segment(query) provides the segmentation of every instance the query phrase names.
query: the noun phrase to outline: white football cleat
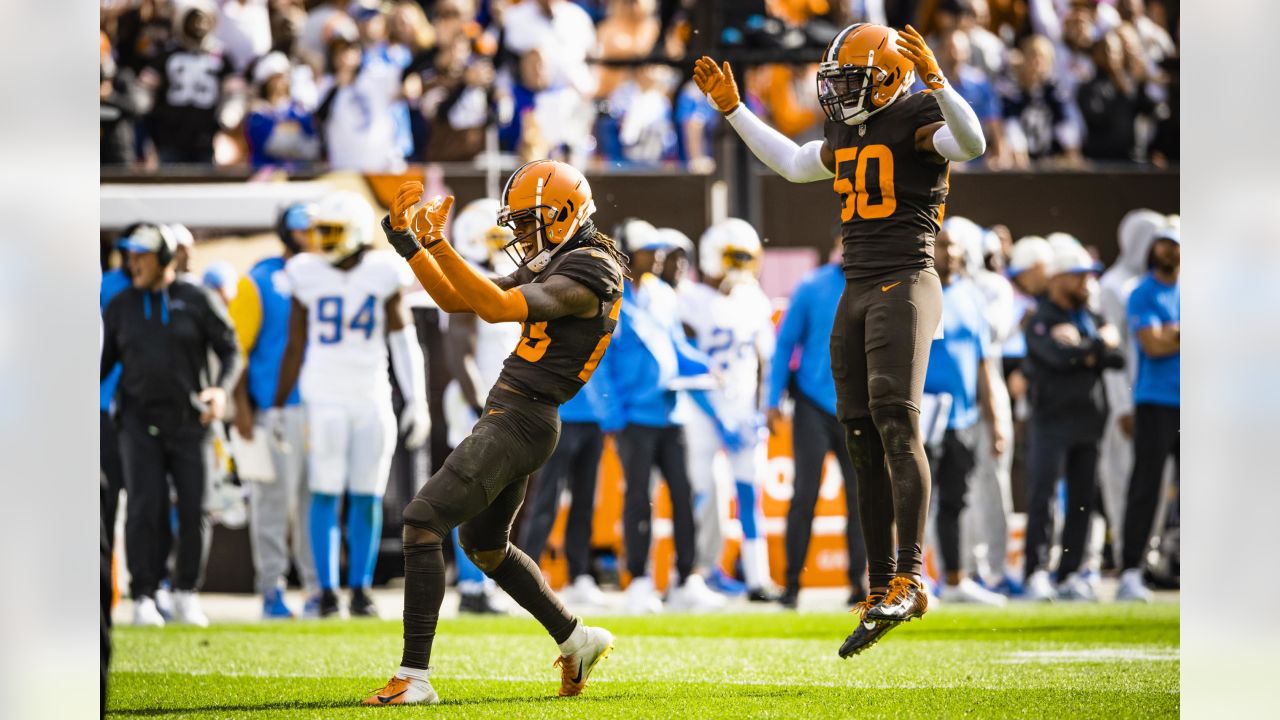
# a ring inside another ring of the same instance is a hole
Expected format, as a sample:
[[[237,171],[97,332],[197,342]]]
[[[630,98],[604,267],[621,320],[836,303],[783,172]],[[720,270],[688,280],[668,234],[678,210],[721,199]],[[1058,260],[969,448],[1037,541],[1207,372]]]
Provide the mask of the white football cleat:
[[[174,604],[174,622],[205,628],[210,624],[206,615],[202,612],[197,594],[191,591],[175,591],[173,596]]]
[[[584,606],[603,607],[607,605],[607,599],[591,575],[583,574],[575,578],[560,594],[562,601],[572,606]]]
[[[1153,601],[1155,595],[1144,583],[1141,569],[1129,569],[1122,573],[1115,600],[1121,602],[1138,602],[1149,603]]]
[[[369,706],[425,704],[438,704],[440,700],[438,694],[427,679],[405,678],[394,675],[384,687],[364,699],[361,704]]]
[[[146,596],[140,596],[134,600],[133,617],[133,625],[137,626],[164,627],[166,623],[163,617],[160,613],[153,598]]]
[[[1058,587],[1058,599],[1066,601],[1089,602],[1097,602],[1098,598],[1093,586],[1083,577],[1078,573],[1071,573]]]
[[[1051,601],[1057,598],[1057,592],[1051,583],[1047,570],[1037,570],[1026,580],[1024,595],[1024,599],[1035,602]]]
[[[648,614],[661,613],[663,609],[663,604],[654,586],[652,579],[647,576],[640,576],[632,579],[625,593],[625,606],[628,614]]]
[[[585,638],[582,644],[576,651],[566,654],[562,653],[554,663],[561,669],[561,686],[559,692],[560,697],[576,696],[581,693],[586,686],[589,675],[599,662],[608,656],[613,648],[614,636],[605,629],[584,626]]]
[[[157,588],[154,596],[154,600],[157,610],[166,621],[172,621],[174,616],[173,599],[171,591],[166,584],[162,584]]]
[[[690,574],[682,585],[670,591],[668,599],[668,607],[672,610],[694,612],[705,612],[723,609],[727,604],[726,598],[722,595],[711,590],[706,584],[702,576],[697,574]]]
[[[956,585],[943,585],[940,596],[943,601],[948,602],[979,604],[994,607],[1004,607],[1007,603],[1007,597],[984,588],[971,578],[965,577]]]

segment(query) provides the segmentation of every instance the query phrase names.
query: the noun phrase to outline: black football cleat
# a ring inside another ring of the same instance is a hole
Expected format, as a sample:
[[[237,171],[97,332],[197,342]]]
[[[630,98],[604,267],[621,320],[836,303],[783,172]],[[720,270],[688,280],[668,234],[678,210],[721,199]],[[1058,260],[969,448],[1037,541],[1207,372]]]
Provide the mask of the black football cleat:
[[[358,588],[352,591],[349,609],[351,617],[377,618],[381,617],[372,599],[364,589]]]
[[[864,619],[877,622],[885,621],[892,622],[903,622],[922,617],[928,611],[928,596],[921,582],[905,577],[897,576],[890,581],[888,592],[883,599],[864,614]]]
[[[320,596],[317,614],[321,618],[327,618],[338,617],[342,614],[337,594],[332,590],[323,590]]]
[[[786,588],[778,599],[779,604],[786,609],[795,610],[798,606],[798,602],[799,588],[794,586]]]
[[[882,599],[883,595],[871,595],[856,604],[850,611],[859,615],[859,622],[852,633],[848,636],[839,649],[840,658],[847,658],[853,655],[858,654],[870,648],[899,623],[893,622],[875,622],[866,619],[866,613],[878,602]]]
[[[503,610],[495,605],[488,592],[482,592],[478,593],[465,593],[460,596],[459,613],[482,614],[493,614],[498,615],[505,614]]]
[[[749,588],[746,596],[749,602],[760,603],[774,603],[779,601],[781,596],[776,590],[770,587]]]

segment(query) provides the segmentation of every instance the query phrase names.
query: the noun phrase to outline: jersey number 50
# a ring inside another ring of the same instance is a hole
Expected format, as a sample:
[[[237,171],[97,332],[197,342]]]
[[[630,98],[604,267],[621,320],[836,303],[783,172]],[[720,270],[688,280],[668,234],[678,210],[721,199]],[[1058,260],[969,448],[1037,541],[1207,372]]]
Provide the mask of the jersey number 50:
[[[836,176],[832,188],[844,198],[840,221],[848,222],[857,217],[865,219],[880,219],[888,217],[896,210],[893,155],[888,147],[882,144],[873,144],[862,148],[850,147],[837,149],[834,155],[836,163]],[[867,190],[868,165],[874,159],[878,169],[878,201],[873,202],[873,197]],[[856,162],[852,178],[841,174],[841,164]]]

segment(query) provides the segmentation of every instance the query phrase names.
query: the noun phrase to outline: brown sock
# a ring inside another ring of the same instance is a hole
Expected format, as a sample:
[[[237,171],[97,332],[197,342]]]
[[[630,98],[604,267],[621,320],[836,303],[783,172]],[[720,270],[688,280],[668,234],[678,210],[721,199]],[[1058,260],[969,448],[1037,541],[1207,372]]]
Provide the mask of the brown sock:
[[[559,644],[565,642],[573,632],[577,620],[564,607],[548,586],[538,566],[523,551],[508,543],[504,560],[489,575],[508,595],[536,618]]]
[[[405,667],[424,669],[428,668],[431,648],[445,591],[445,564],[441,542],[423,544],[408,544],[403,547],[405,571],[404,607],[403,616],[403,649],[401,665]]]

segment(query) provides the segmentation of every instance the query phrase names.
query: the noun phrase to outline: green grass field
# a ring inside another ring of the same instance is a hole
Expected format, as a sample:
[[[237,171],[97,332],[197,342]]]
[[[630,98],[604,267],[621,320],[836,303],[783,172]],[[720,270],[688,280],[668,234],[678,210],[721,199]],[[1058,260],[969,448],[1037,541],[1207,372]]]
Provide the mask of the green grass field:
[[[399,662],[400,624],[394,621],[220,625],[207,630],[118,628],[110,687],[109,718],[341,718],[370,716],[499,718],[964,717],[1124,718],[1129,717],[1176,717],[1179,711],[1179,605],[1018,605],[1002,610],[942,606],[923,619],[900,627],[864,655],[841,661],[835,651],[852,626],[852,615],[773,613],[587,619],[618,636],[614,653],[596,671],[583,697],[557,699],[558,670],[552,667],[557,649],[534,621],[526,617],[442,619],[433,657],[433,682],[444,702],[438,707],[358,708],[360,698],[381,686]]]

